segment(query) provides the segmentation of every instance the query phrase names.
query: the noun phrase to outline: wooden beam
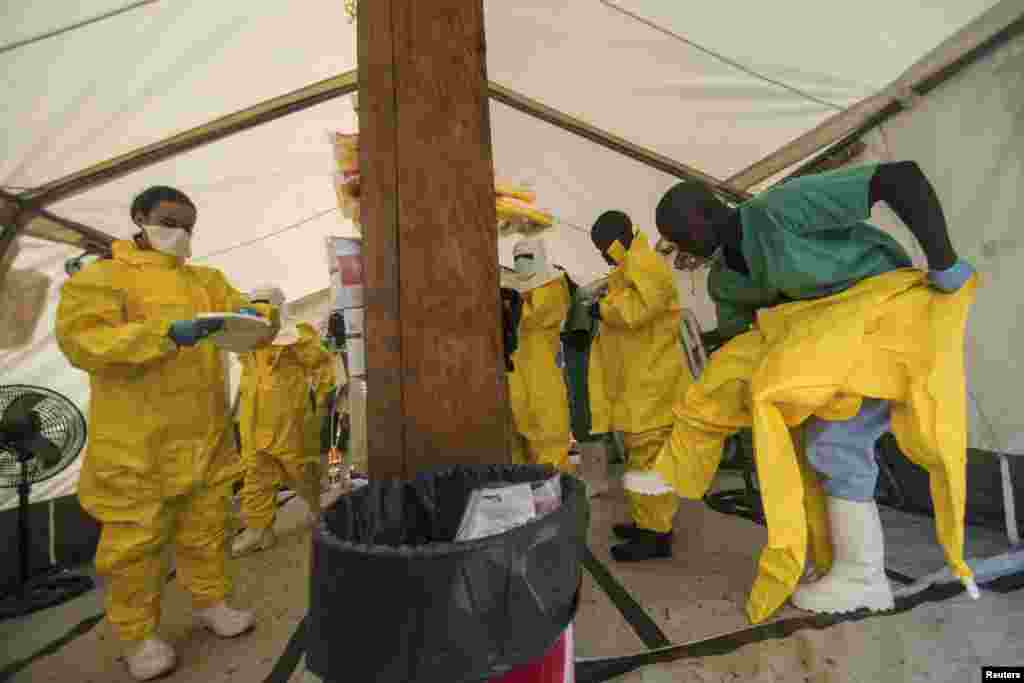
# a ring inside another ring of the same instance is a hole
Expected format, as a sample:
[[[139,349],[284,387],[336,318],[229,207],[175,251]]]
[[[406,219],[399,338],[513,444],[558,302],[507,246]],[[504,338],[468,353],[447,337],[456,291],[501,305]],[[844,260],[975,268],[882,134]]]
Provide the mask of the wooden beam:
[[[235,134],[358,90],[356,69],[282,95],[92,166],[23,193],[20,198],[30,205],[44,207],[125,176],[133,172]],[[517,110],[680,179],[695,179],[709,184],[730,200],[739,202],[750,198],[749,194],[707,174],[603,130],[496,83],[489,82],[488,91],[491,98]]]
[[[805,164],[789,175],[785,180],[808,175],[826,172],[839,168],[867,150],[867,144],[858,139],[852,139],[838,144]]]
[[[16,197],[0,190],[0,226],[4,230],[0,234],[0,257],[17,235],[27,235],[44,240],[66,244],[101,253],[109,252],[113,237],[93,228],[37,208],[27,207]]]
[[[370,475],[375,478],[409,477],[426,468],[458,464],[503,462],[505,458],[505,398],[499,298],[498,258],[482,0],[376,0],[359,3],[360,153],[367,300],[366,319]]]
[[[393,50],[392,7],[390,0],[358,3],[357,40],[359,72],[359,108],[361,197],[360,215],[364,233],[363,251],[366,292],[365,342],[368,386],[374,386],[367,394],[367,432],[368,466],[373,477],[402,477],[405,473],[405,424],[403,399],[402,334],[400,316],[399,240],[397,196],[398,176],[396,143],[397,137],[396,79]]]
[[[282,96],[265,101],[244,110],[236,112],[80,171],[22,194],[18,197],[35,207],[44,207],[124,176],[130,173],[249,129],[350,93],[357,89],[357,71],[353,70],[318,82]]]
[[[20,230],[20,234],[52,242],[65,244],[98,253],[110,253],[112,244],[115,238],[85,225],[47,213],[33,215],[30,219]]]
[[[498,84],[491,82],[489,88],[491,98],[515,109],[584,138],[599,145],[633,159],[645,165],[684,180],[698,180],[714,188],[725,197],[734,202],[742,202],[752,198],[750,194],[730,184],[643,147],[545,105],[539,102]]]

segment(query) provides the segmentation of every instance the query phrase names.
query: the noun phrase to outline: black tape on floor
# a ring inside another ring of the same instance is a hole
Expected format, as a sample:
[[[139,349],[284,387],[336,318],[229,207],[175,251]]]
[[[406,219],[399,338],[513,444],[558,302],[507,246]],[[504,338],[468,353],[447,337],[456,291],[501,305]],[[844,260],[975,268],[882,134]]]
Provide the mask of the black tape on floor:
[[[648,649],[657,649],[670,646],[671,642],[653,619],[647,614],[643,608],[613,576],[605,566],[596,558],[588,547],[585,552],[583,566],[592,576],[627,621]]]
[[[1011,593],[1024,588],[1024,572],[1020,572],[1015,574],[1004,576],[994,580],[985,585],[985,589],[1001,594]]]
[[[289,640],[283,653],[278,659],[270,673],[263,683],[286,683],[290,679],[303,655],[306,648],[305,644],[308,615],[302,620]]]
[[[965,591],[963,585],[958,582],[932,586],[916,594],[897,599],[895,609],[884,612],[873,612],[863,610],[843,615],[818,614],[788,619],[756,626],[734,633],[706,640],[627,657],[577,662],[575,669],[577,683],[599,683],[631,672],[644,666],[686,659],[725,655],[747,645],[764,641],[789,637],[798,631],[807,629],[820,630],[845,622],[861,621],[868,618],[892,615],[909,611],[925,603],[941,602],[953,598]],[[1024,587],[1024,572],[994,580],[984,585],[983,589],[1005,594]]]
[[[105,618],[105,611],[83,620],[64,635],[48,644],[28,657],[17,661],[0,670],[0,682],[9,680],[13,675],[26,668],[39,659],[53,654],[77,638],[89,632]],[[177,571],[172,569],[167,578],[168,583],[174,579]],[[97,590],[96,586],[92,590]]]
[[[82,621],[71,629],[64,635],[48,644],[29,657],[13,662],[0,671],[0,681],[7,681],[12,679],[15,675],[23,670],[40,658],[54,654],[67,644],[92,630],[104,617],[103,613],[89,617]]]
[[[584,566],[617,607],[648,649],[657,651],[626,657],[577,662],[575,666],[576,683],[599,683],[651,664],[727,654],[748,644],[787,637],[802,629],[824,629],[846,621],[859,621],[871,617],[902,613],[928,602],[939,602],[959,595],[964,590],[960,582],[931,587],[914,595],[899,599],[894,611],[874,613],[864,610],[846,615],[813,615],[760,625],[731,634],[689,644],[673,647],[665,634],[587,547],[583,562]],[[86,619],[29,657],[13,662],[0,671],[0,681],[9,680],[39,659],[54,654],[69,643],[92,630],[106,615],[101,613]],[[300,622],[264,683],[288,683],[305,651],[307,617]],[[1005,594],[1024,588],[1024,572],[1005,576],[983,585],[984,590]],[[168,582],[176,576],[173,570],[168,577]]]
[[[911,585],[915,583],[915,579],[894,570],[886,569],[885,572],[888,578],[893,581],[906,585]]]

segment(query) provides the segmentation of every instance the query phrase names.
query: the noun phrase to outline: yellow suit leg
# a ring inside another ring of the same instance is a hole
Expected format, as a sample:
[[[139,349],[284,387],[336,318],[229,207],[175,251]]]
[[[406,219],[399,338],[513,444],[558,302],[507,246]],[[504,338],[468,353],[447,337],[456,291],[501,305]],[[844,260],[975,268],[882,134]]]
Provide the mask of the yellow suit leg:
[[[270,528],[274,522],[276,511],[276,498],[278,486],[282,483],[285,473],[278,460],[265,451],[259,451],[247,455],[247,466],[244,484],[241,494],[241,509],[247,528],[261,530]]]
[[[553,466],[561,472],[572,473],[574,472],[569,459],[569,437],[567,433],[564,439],[560,439],[537,441],[528,441],[528,446],[530,462],[537,464]]]
[[[509,433],[508,443],[510,454],[510,459],[513,464],[528,464],[530,460],[525,439],[519,434],[513,431]]]
[[[106,611],[119,639],[125,641],[139,641],[153,637],[161,615],[161,595],[168,574],[167,549],[173,539],[178,575],[192,596],[194,609],[206,609],[224,600],[231,589],[227,572],[227,525],[231,483],[227,482],[215,487],[203,487],[194,493],[156,503],[140,517],[145,520],[137,523],[104,523],[95,561],[97,572],[107,578]]]
[[[103,523],[95,560],[96,572],[107,580],[106,601],[106,614],[120,641],[140,641],[154,636],[160,618],[162,589],[168,573],[166,548],[172,534],[175,514],[174,506],[161,502],[156,502],[146,506],[148,510],[139,510],[142,521],[135,523]]]
[[[651,496],[639,494],[626,490],[631,517],[638,528],[664,533],[672,530],[674,517],[679,505],[678,496],[674,493]],[[645,472],[651,469],[662,446],[671,434],[672,428],[669,427],[636,434],[623,434],[627,453],[627,470]]]
[[[321,479],[321,471],[320,462],[314,459],[307,453],[304,458],[291,453],[282,457],[277,461],[286,479],[295,492],[306,502],[312,514],[317,515],[320,509]]]
[[[227,526],[230,502],[230,482],[221,485],[203,488],[183,501],[177,516],[175,536],[175,556],[178,575],[191,595],[194,610],[202,610],[211,607],[225,600],[231,589],[231,583],[227,570],[228,548]]]

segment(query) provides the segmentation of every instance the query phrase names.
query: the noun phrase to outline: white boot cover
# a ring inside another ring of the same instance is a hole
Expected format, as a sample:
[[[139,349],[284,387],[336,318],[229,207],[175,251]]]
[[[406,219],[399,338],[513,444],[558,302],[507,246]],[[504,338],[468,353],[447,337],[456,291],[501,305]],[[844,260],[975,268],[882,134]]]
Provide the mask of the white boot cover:
[[[829,613],[844,613],[866,608],[874,612],[894,609],[894,598],[885,572],[883,531],[877,505],[873,501],[859,502],[829,497],[827,503],[833,551],[833,566],[825,577],[813,583],[799,586],[793,595],[792,602],[798,608],[814,612]]]
[[[127,662],[130,673],[135,680],[142,681],[147,681],[172,671],[176,665],[176,654],[172,646],[159,638],[150,638],[143,641],[134,652],[127,657]]]

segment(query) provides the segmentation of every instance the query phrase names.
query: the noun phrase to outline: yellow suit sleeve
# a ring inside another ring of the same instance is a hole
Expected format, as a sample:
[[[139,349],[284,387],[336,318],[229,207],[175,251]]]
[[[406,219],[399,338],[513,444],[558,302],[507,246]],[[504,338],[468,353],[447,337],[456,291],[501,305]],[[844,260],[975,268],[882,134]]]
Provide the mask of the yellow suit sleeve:
[[[321,347],[316,331],[309,324],[301,323],[297,326],[303,339],[296,346],[296,351],[302,364],[307,368],[313,379],[315,386],[316,399],[318,407],[324,405],[329,391],[335,381],[333,360],[330,354]]]
[[[212,290],[211,295],[216,303],[217,307],[226,312],[234,312],[243,307],[251,305],[247,296],[232,286],[227,280],[221,271],[213,269],[209,269],[210,279],[209,284]]]
[[[669,268],[646,243],[637,239],[625,257],[620,267],[627,286],[613,288],[600,303],[601,319],[607,324],[618,328],[638,329],[671,310],[678,300],[672,273]]]
[[[519,332],[528,332],[534,330],[547,329],[560,326],[566,316],[568,308],[568,288],[564,280],[555,280],[550,283],[527,292],[523,296],[523,304],[519,324]]]
[[[243,373],[251,370],[255,362],[255,355],[251,352],[242,353],[236,354],[236,357],[242,368]]]
[[[58,345],[73,366],[89,373],[122,372],[162,359],[175,353],[177,348],[167,334],[173,319],[152,319],[140,321],[127,321],[124,314],[125,295],[114,284],[114,270],[118,265],[111,262],[99,262],[77,273],[62,286],[55,324]]]

